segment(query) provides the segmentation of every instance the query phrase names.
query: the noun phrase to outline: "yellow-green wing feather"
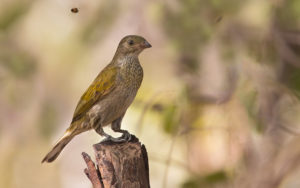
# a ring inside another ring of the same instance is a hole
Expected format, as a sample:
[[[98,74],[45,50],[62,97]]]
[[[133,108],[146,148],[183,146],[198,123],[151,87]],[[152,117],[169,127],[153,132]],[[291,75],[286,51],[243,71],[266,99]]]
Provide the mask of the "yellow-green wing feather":
[[[114,89],[116,84],[117,70],[118,68],[110,64],[102,70],[90,86],[82,96],[79,102],[78,103],[73,116],[72,123],[82,118],[89,109],[91,109],[94,104],[102,98],[108,94]]]

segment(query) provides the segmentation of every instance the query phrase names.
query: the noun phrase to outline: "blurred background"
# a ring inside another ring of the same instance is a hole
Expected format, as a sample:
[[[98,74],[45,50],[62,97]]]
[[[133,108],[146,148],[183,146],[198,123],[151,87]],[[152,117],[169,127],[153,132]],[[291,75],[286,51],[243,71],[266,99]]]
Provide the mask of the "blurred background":
[[[86,166],[80,152],[84,151],[95,157],[91,146],[102,139],[93,131],[79,135],[69,144],[54,163],[41,165],[41,160],[69,125],[73,112],[80,97],[101,69],[110,62],[121,38],[129,34],[137,34],[145,37],[154,46],[140,54],[140,60],[144,70],[144,81],[134,102],[127,112],[123,121],[122,127],[139,137],[140,141],[146,145],[149,157],[151,186],[155,188],[276,188],[300,188],[300,115],[300,0],[272,0],[268,1],[254,0],[163,0],[126,0],[43,0],[0,0],[0,162],[0,187],[11,188],[90,188],[91,184],[83,171]],[[78,7],[79,13],[70,12],[73,7]],[[110,128],[104,130],[111,133]]]

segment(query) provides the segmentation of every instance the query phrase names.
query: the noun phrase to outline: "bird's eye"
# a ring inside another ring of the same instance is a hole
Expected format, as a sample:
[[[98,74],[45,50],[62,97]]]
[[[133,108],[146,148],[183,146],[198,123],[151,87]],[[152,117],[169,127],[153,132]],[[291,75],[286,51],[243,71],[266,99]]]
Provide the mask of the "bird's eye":
[[[134,41],[133,40],[129,40],[128,43],[129,45],[133,45],[134,43]]]

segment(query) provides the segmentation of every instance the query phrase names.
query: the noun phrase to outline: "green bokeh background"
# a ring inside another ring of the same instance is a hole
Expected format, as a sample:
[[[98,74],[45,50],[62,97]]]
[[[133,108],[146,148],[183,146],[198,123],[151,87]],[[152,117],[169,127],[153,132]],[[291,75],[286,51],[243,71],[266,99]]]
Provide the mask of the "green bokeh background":
[[[151,1],[131,0],[127,1],[115,0],[110,1],[98,0],[21,0],[0,0],[0,168],[0,187],[13,188],[47,188],[92,187],[83,171],[85,164],[80,154],[83,150],[93,156],[92,145],[102,139],[93,131],[82,134],[73,140],[54,163],[41,165],[40,161],[68,126],[78,99],[101,69],[111,60],[121,38],[129,34],[137,34],[146,38],[153,47],[144,51],[139,57],[145,72],[142,86],[134,102],[127,112],[122,127],[134,134],[146,145],[149,155],[151,186],[156,188],[191,188],[272,187],[295,188],[300,186],[299,155],[300,71],[300,0],[294,0],[226,0],[183,0]],[[75,14],[70,11],[74,6],[80,11]],[[113,134],[108,127],[107,132]]]

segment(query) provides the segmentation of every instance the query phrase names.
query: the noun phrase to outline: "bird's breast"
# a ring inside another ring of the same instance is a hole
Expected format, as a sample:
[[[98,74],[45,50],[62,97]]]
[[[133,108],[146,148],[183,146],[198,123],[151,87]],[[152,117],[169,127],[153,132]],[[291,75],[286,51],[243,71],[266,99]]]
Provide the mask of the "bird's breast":
[[[120,84],[123,86],[133,90],[138,90],[142,82],[143,78],[143,70],[137,58],[129,58],[125,60],[125,61],[122,65],[120,73]]]

